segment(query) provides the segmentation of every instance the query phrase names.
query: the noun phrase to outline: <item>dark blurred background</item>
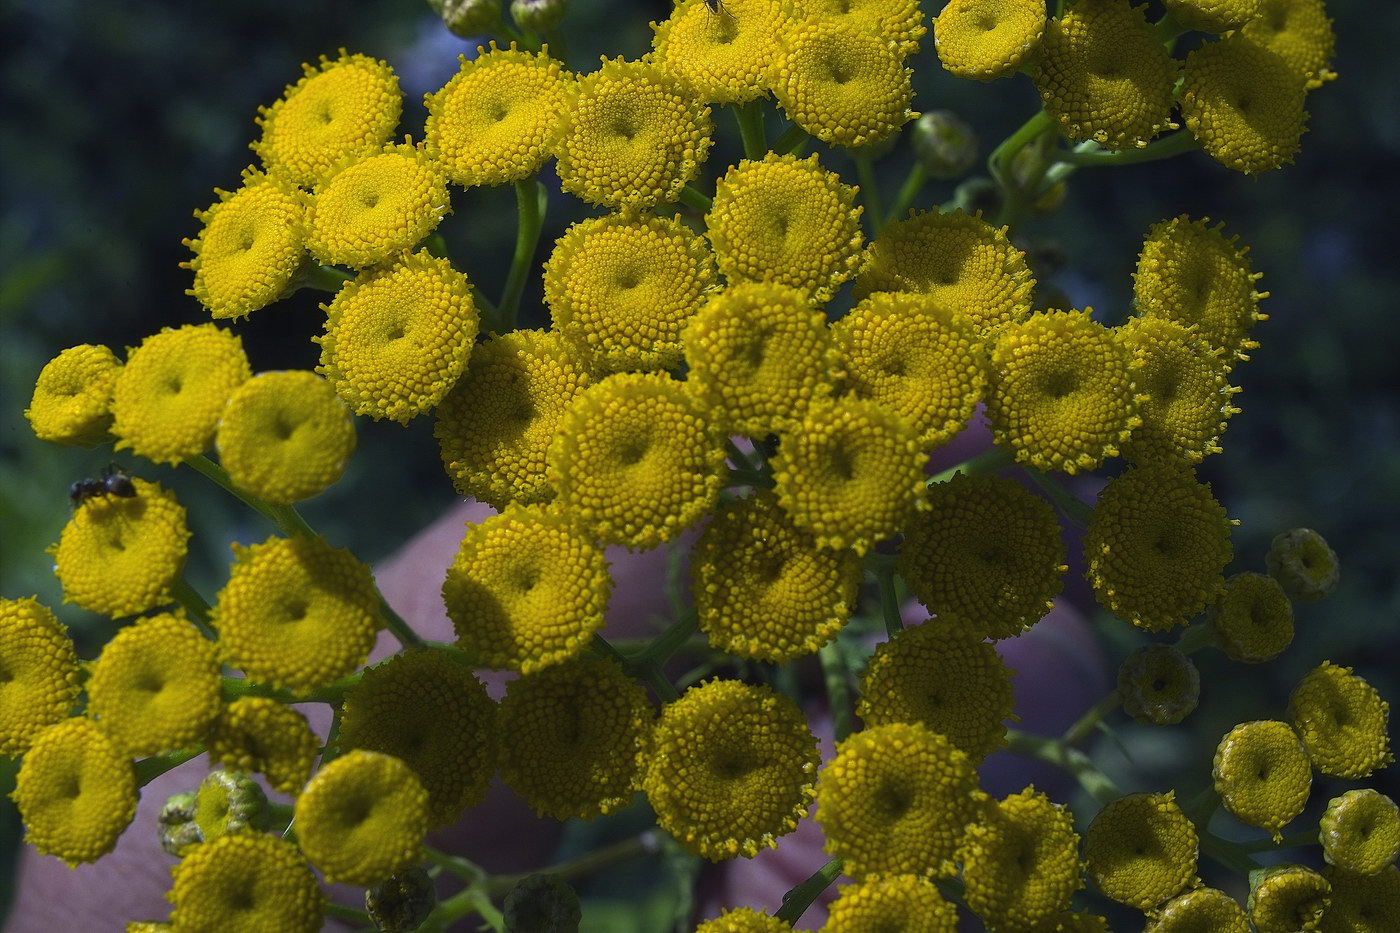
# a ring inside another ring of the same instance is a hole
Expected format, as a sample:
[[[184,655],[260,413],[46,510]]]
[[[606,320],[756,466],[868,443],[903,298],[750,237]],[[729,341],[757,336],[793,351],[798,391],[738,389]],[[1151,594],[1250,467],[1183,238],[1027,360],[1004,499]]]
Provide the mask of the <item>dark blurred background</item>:
[[[1180,213],[1217,218],[1246,243],[1270,293],[1254,359],[1237,370],[1239,414],[1202,471],[1239,526],[1235,570],[1261,570],[1269,539],[1300,524],[1321,530],[1341,556],[1343,581],[1331,600],[1299,609],[1296,643],[1275,663],[1246,669],[1209,650],[1200,655],[1205,697],[1199,713],[1178,730],[1124,729],[1099,747],[1104,763],[1136,788],[1195,788],[1204,782],[1217,738],[1239,720],[1282,717],[1289,687],[1323,658],[1355,666],[1393,702],[1400,701],[1400,593],[1395,570],[1400,509],[1400,433],[1393,312],[1400,281],[1393,260],[1400,146],[1400,90],[1393,44],[1400,31],[1400,7],[1334,0],[1340,79],[1309,95],[1310,127],[1295,165],[1253,180],[1226,170],[1199,153],[1138,166],[1080,171],[1058,213],[1031,219],[1017,235],[1022,248],[1062,250],[1069,264],[1052,282],[1114,322],[1129,310],[1134,260],[1149,224]],[[0,593],[9,598],[37,594],[75,631],[83,657],[94,657],[113,623],[63,604],[45,549],[68,517],[66,486],[112,460],[111,451],[59,448],[36,442],[22,416],[41,365],[64,347],[84,342],[130,347],[161,327],[208,320],[192,297],[181,238],[198,232],[191,212],[211,203],[215,186],[234,188],[251,156],[255,112],[301,75],[299,64],[344,47],[388,60],[401,77],[407,99],[401,131],[421,136],[423,93],[439,88],[456,69],[456,56],[476,45],[448,34],[422,0],[272,0],[179,4],[149,0],[0,2],[0,200]],[[386,556],[453,501],[426,418],[408,426],[360,421],[360,446],[344,481],[305,507],[311,522],[370,562]],[[260,540],[269,529],[202,478],[117,456],[116,460],[173,487],[192,514],[190,582],[211,595],[223,582],[230,541]],[[983,85],[956,81],[939,69],[929,36],[915,64],[918,109],[953,108],[977,128],[986,153],[1039,106],[1025,77]],[[500,292],[514,234],[514,197],[510,189],[453,190],[454,213],[442,228],[457,264],[492,297]],[[565,24],[571,67],[588,71],[600,54],[638,56],[650,45],[647,21],[668,15],[667,1],[575,0]],[[322,296],[304,291],[237,325],[256,370],[314,366]],[[541,176],[554,189],[541,252],[585,208],[558,193],[551,168]],[[0,817],[0,916],[19,827],[6,799]],[[903,138],[877,166],[887,204],[913,157]],[[716,113],[721,138],[707,176],[712,179],[737,153],[732,118]],[[1102,625],[1114,664],[1140,639],[1118,622]],[[544,324],[536,276],[526,297],[525,324]],[[922,208],[949,199],[953,185],[935,182],[919,198]],[[822,161],[855,182],[850,160],[821,146]],[[1347,785],[1326,782],[1308,815]],[[1394,768],[1370,783],[1397,795]],[[0,762],[0,792],[11,777]]]

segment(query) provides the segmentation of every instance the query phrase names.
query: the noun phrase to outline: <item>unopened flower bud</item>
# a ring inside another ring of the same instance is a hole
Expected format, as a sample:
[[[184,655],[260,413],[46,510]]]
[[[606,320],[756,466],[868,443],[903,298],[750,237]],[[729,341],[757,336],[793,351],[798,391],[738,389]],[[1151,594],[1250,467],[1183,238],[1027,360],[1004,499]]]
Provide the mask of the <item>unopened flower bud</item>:
[[[512,0],[510,8],[513,20],[523,29],[535,32],[545,32],[553,29],[559,25],[568,10],[568,0]]]
[[[379,884],[365,891],[366,911],[382,933],[410,933],[422,925],[436,904],[436,897],[432,882],[425,870],[417,865],[395,873]]]
[[[1178,723],[1197,707],[1200,683],[1198,670],[1188,657],[1171,645],[1151,644],[1134,651],[1123,663],[1118,673],[1118,687],[1124,710],[1137,721],[1145,724],[1170,725]]]
[[[508,933],[577,933],[581,917],[579,901],[573,889],[556,874],[542,873],[528,876],[513,888],[505,899],[504,908],[505,925]]]
[[[915,123],[912,129],[912,140],[918,159],[929,176],[936,179],[951,179],[963,176],[971,169],[977,157],[978,139],[972,127],[950,110],[925,112]]]
[[[194,820],[195,812],[195,793],[187,792],[170,797],[162,808],[157,821],[157,829],[161,845],[165,852],[173,856],[180,857],[192,846],[203,841],[203,835]]]
[[[965,181],[956,188],[954,197],[955,205],[966,213],[980,213],[994,217],[999,211],[1003,200],[1001,192],[995,182],[984,176],[975,176]]]
[[[1269,574],[1277,580],[1287,594],[1304,602],[1313,602],[1323,599],[1335,589],[1339,575],[1338,557],[1321,535],[1312,529],[1298,528],[1281,533],[1273,539],[1266,557],[1266,564]]]
[[[1035,145],[1020,149],[1011,159],[1011,173],[1017,185],[1024,189],[1034,185],[1037,190],[1044,182],[1043,153]],[[1065,200],[1067,189],[1065,182],[1059,181],[1044,190],[1031,203],[1031,209],[1037,213],[1049,213],[1059,208]],[[1040,165],[1040,171],[1032,178],[1032,172]]]
[[[1248,899],[1248,914],[1258,933],[1310,933],[1319,929],[1323,913],[1330,899],[1330,885],[1324,877],[1312,869],[1296,864],[1281,864],[1268,867],[1254,884]]]
[[[477,37],[488,31],[497,24],[501,17],[501,0],[429,0],[430,6],[439,13],[445,26],[457,36],[465,38]]]
[[[237,772],[217,770],[212,772],[202,781],[195,799],[194,818],[205,840],[212,840],[243,828],[263,830],[270,824],[266,797],[261,787],[250,776]]]

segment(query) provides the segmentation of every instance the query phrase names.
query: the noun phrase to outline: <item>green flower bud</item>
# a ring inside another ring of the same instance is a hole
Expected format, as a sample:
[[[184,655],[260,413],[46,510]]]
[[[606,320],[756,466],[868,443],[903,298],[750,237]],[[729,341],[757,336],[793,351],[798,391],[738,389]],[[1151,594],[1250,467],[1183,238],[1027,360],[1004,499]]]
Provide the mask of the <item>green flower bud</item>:
[[[265,830],[270,822],[266,797],[261,787],[250,777],[238,772],[215,770],[202,781],[195,798],[194,819],[205,840],[212,840],[243,828]]]
[[[1400,810],[1391,798],[1373,789],[1353,790],[1331,800],[1320,821],[1319,837],[1327,862],[1349,872],[1368,875],[1376,874],[1395,862],[1400,855]]]
[[[492,29],[501,19],[501,0],[429,0],[429,4],[441,17],[445,26],[456,35],[465,38],[478,37]]]
[[[964,181],[955,191],[954,199],[956,206],[966,213],[978,213],[993,216],[999,211],[1002,203],[1002,194],[995,182],[984,176],[975,176]]]
[[[1258,933],[1312,933],[1320,928],[1323,913],[1330,899],[1330,884],[1324,877],[1312,869],[1297,864],[1280,864],[1267,868],[1249,893],[1248,912]]]
[[[366,911],[382,933],[410,933],[424,922],[436,904],[436,896],[431,879],[423,868],[414,866],[394,874],[376,886],[365,890]]]
[[[517,24],[523,29],[535,32],[546,32],[558,26],[567,12],[569,5],[568,0],[512,0],[510,8],[512,17]]]
[[[1200,681],[1197,669],[1188,657],[1174,647],[1161,644],[1150,644],[1135,651],[1123,662],[1118,675],[1118,688],[1125,712],[1142,724],[1171,725],[1180,722],[1195,709],[1199,700]]]
[[[190,791],[172,796],[167,800],[158,817],[157,828],[161,845],[165,852],[173,856],[180,857],[191,847],[203,841],[203,835],[194,820],[196,795]]]
[[[930,177],[937,179],[951,179],[963,176],[974,166],[978,152],[978,139],[972,127],[951,111],[940,110],[923,113],[912,128],[912,142],[919,161]]]
[[[1312,529],[1298,528],[1281,533],[1273,539],[1266,557],[1266,564],[1269,574],[1277,580],[1287,594],[1305,602],[1316,602],[1330,594],[1336,587],[1339,575],[1338,557],[1322,536]]]
[[[1029,176],[1033,167],[1044,156],[1037,146],[1028,146],[1018,151],[1013,157],[1011,163],[1011,174],[1017,185],[1024,188],[1032,184],[1039,186],[1043,181],[1043,174],[1033,179]],[[1061,180],[1049,188],[1031,203],[1032,210],[1038,213],[1049,213],[1059,208],[1064,202],[1067,192],[1067,184]]]
[[[556,874],[542,873],[528,876],[513,888],[504,901],[504,918],[508,933],[577,933],[581,917],[579,901],[573,889]]]

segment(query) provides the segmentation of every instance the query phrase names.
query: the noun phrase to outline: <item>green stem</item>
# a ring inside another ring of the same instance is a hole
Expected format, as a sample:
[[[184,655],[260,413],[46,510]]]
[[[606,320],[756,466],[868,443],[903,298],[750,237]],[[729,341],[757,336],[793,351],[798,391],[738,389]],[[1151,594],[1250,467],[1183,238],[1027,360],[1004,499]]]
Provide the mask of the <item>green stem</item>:
[[[1100,148],[1082,150],[1078,147],[1056,153],[1053,159],[1055,163],[1084,167],[1127,165],[1164,159],[1199,148],[1199,143],[1189,131],[1182,129],[1164,136],[1143,147],[1137,147],[1114,151]]]
[[[318,770],[324,767],[340,755],[341,750],[338,746],[339,734],[341,723],[341,708],[335,707],[332,719],[320,759]]]
[[[335,917],[352,921],[358,924],[373,927],[371,919],[365,911],[328,901],[325,904],[325,915],[329,917]]]
[[[1002,186],[1004,191],[1010,191],[1009,166],[1012,158],[1025,146],[1053,127],[1051,116],[1042,108],[994,149],[988,159],[988,169],[993,178]]]
[[[436,258],[448,258],[448,249],[445,239],[440,233],[434,232],[426,237],[422,242],[422,246],[428,251],[430,255]]]
[[[474,305],[478,313],[482,331],[488,331],[495,321],[499,319],[499,310],[493,302],[476,286],[472,284],[472,295]]]
[[[712,206],[712,199],[690,185],[686,185],[681,189],[679,197],[682,202],[701,213],[708,213]]]
[[[841,647],[837,641],[833,640],[822,647],[819,652],[819,656],[823,672],[828,701],[833,721],[835,740],[839,743],[853,732],[854,722],[850,693],[848,668]]]
[[[665,704],[679,699],[680,695],[674,686],[665,675],[659,664],[653,662],[644,664],[640,670],[643,677],[651,684],[659,699]]]
[[[783,895],[781,906],[773,916],[789,924],[795,924],[817,898],[842,873],[843,863],[839,858],[832,858],[809,877]]]
[[[1174,645],[1182,654],[1189,655],[1214,644],[1214,631],[1211,625],[1205,621],[1188,626],[1180,635]]]
[[[617,662],[625,668],[632,666],[631,660],[600,634],[594,633],[591,643],[596,652]]]
[[[893,637],[903,630],[903,625],[895,585],[895,567],[891,564],[880,564],[874,570],[878,585],[881,606],[886,629],[889,636]]]
[[[200,454],[188,459],[184,462],[223,488],[232,495],[256,511],[286,534],[287,530],[281,523],[281,517],[273,511],[272,506],[258,497],[244,491],[235,485],[227,471],[204,455]]]
[[[755,100],[744,104],[731,107],[740,133],[746,158],[753,161],[761,160],[767,151],[764,127],[764,116],[761,100]]]
[[[1306,831],[1284,836],[1282,840],[1276,844],[1270,839],[1257,840],[1253,842],[1236,844],[1242,852],[1249,853],[1293,849],[1319,845],[1319,834],[1315,831]]]
[[[1061,739],[1066,745],[1073,746],[1083,741],[1098,725],[1104,718],[1120,706],[1121,701],[1117,690],[1113,690],[1091,708],[1078,720],[1067,729]]]
[[[380,592],[379,596],[380,610],[385,622],[386,627],[404,647],[422,644],[423,640],[390,605]]]
[[[171,587],[172,598],[185,610],[187,615],[199,630],[208,638],[215,639],[216,635],[211,620],[211,606],[182,576],[177,578]]]
[[[462,857],[447,853],[426,845],[423,850],[428,861],[443,868],[447,872],[466,881],[470,884],[484,883],[488,877],[487,873],[473,862]]]
[[[339,291],[346,281],[352,280],[354,276],[332,266],[322,265],[308,260],[299,267],[284,295],[304,288],[308,288],[333,294]]]
[[[755,473],[759,472],[758,468],[754,465],[753,461],[736,446],[732,440],[726,440],[726,450],[728,455],[728,459],[733,462],[736,468],[743,470],[749,473]]]
[[[1208,831],[1209,824],[1221,802],[1213,783],[1209,783],[1202,790],[1180,804],[1182,811],[1197,829],[1198,833],[1204,833]]]
[[[878,235],[882,227],[884,216],[872,159],[866,154],[858,153],[854,155],[861,196],[866,207],[866,215],[872,229],[872,235]]]
[[[1054,502],[1064,516],[1074,525],[1081,528],[1086,527],[1093,514],[1093,508],[1074,496],[1053,477],[1033,467],[1023,468],[1023,473]]]
[[[642,663],[665,664],[698,628],[698,615],[693,611],[687,611],[674,621],[666,630],[656,637],[638,657],[637,661]]]
[[[730,468],[729,473],[729,480],[727,485],[736,486],[752,486],[760,488],[772,488],[775,484],[774,477],[769,473],[761,470],[755,471]]]
[[[1114,782],[1097,768],[1089,757],[1082,752],[1066,745],[1061,739],[1036,736],[1013,729],[1007,729],[1008,749],[1015,753],[1047,762],[1058,767],[1074,776],[1083,789],[1101,803],[1106,803],[1123,795]]]
[[[1014,464],[1014,454],[1001,448],[993,448],[931,476],[926,481],[926,486],[931,487],[949,480],[958,473],[977,475],[994,472]]]
[[[1170,50],[1174,47],[1176,40],[1182,35],[1191,31],[1189,27],[1182,24],[1168,11],[1155,25],[1156,38]]]
[[[885,218],[885,225],[894,222],[905,213],[928,180],[928,172],[924,165],[921,161],[916,161],[908,173],[902,186]]]
[[[486,887],[491,896],[503,896],[530,875],[538,873],[554,874],[566,881],[588,876],[614,864],[644,855],[653,855],[660,851],[658,839],[654,831],[648,831],[604,846],[571,860],[532,872],[496,876],[491,878]]]
[[[771,147],[771,151],[779,155],[788,154],[796,152],[811,138],[805,130],[796,124],[792,124],[780,134]]]
[[[144,786],[159,776],[191,760],[204,752],[205,748],[202,743],[191,748],[138,760],[133,765],[137,786]]]
[[[1199,837],[1201,849],[1221,864],[1245,877],[1261,866],[1238,845],[1208,832],[1200,832]]]
[[[531,270],[541,230],[547,196],[545,187],[532,176],[516,183],[518,221],[515,250],[493,329],[502,334],[514,330],[521,300]]]

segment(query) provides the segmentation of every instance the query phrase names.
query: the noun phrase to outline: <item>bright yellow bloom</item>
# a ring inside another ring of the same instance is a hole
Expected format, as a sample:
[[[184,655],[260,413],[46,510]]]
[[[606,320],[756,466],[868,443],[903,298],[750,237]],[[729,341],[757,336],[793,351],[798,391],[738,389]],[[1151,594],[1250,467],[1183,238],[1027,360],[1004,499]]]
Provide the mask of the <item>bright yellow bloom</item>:
[[[694,933],[789,933],[791,926],[783,921],[748,907],[722,911],[720,917],[702,922],[696,929]]]
[[[793,831],[813,800],[813,780],[819,760],[816,738],[809,732],[804,712],[792,701],[766,687],[716,679],[688,689],[681,698],[666,705],[654,729],[651,747],[639,757],[643,788],[662,828],[676,838],[683,847],[714,862],[738,856],[752,858],[765,848],[777,847],[777,837]]]
[[[1108,898],[1141,910],[1150,910],[1197,882],[1198,837],[1194,827],[1169,792],[1165,795],[1146,793],[1132,794],[1111,802],[1096,816],[1086,833],[1084,843],[1085,872]]]
[[[1181,24],[1192,29],[1213,33],[1223,33],[1242,26],[1257,16],[1261,9],[1261,0],[1164,0],[1168,12]]]
[[[1173,725],[1180,722],[1198,706],[1200,688],[1199,672],[1190,658],[1171,645],[1156,643],[1143,646],[1130,654],[1118,670],[1117,684],[1124,711],[1140,723],[1156,725]]]
[[[804,159],[769,152],[761,161],[742,160],[717,181],[715,198],[705,220],[719,269],[731,283],[746,280],[772,282],[800,289],[815,305],[827,302],[838,287],[860,270],[864,242],[860,222],[863,207],[855,206],[856,188],[842,184],[839,176],[822,168],[815,153]]]
[[[91,447],[112,440],[110,430],[112,423],[111,404],[115,383],[122,365],[110,348],[100,345],[81,344],[62,351],[45,365],[37,378],[29,407],[23,412],[38,439],[63,445]]]
[[[838,888],[838,896],[829,908],[829,917],[822,933],[871,933],[875,931],[896,931],[900,933],[957,933],[957,911],[953,904],[943,899],[937,887],[925,878],[906,874],[878,878]]]
[[[158,463],[174,464],[204,452],[213,441],[217,424],[230,395],[252,374],[240,337],[213,324],[163,329],[144,340],[139,348],[129,351],[127,364],[120,370],[114,386],[111,409],[114,420],[111,431],[118,439],[116,449],[127,449]]]
[[[1231,399],[1239,390],[1229,385],[1227,363],[1221,359],[1223,352],[1198,335],[1196,329],[1162,317],[1137,317],[1122,324],[1117,331],[1120,340],[1143,364],[1134,381],[1147,395],[1137,409],[1143,421],[1123,446],[1124,455],[1135,463],[1174,457],[1198,464],[1207,454],[1220,453],[1219,439],[1229,417],[1239,412]]]
[[[432,257],[425,249],[415,253],[404,253],[390,264],[367,270],[339,290],[327,310],[326,334],[312,338],[321,344],[321,359],[315,371],[326,375],[355,413],[406,423],[439,403],[464,371],[477,333],[478,317],[467,279],[446,260]]]
[[[670,18],[659,24],[653,22],[653,59],[665,71],[673,76],[689,93],[705,102],[731,104],[743,103],[768,94],[769,88],[769,66],[779,52],[778,40],[789,19],[780,0],[737,0],[725,2],[719,14],[713,14],[702,0],[683,0],[674,7]]]
[[[179,577],[185,561],[190,533],[186,524],[186,512],[171,493],[156,484],[134,477],[135,497],[104,495],[89,498],[78,506],[61,533],[59,542],[48,550],[54,556],[54,572],[64,589],[64,600],[88,610],[116,618],[133,615],[171,602],[171,587]]]
[[[853,26],[862,32],[874,34],[893,44],[901,58],[916,54],[919,50],[919,40],[927,31],[918,0],[787,0],[794,18],[842,22]]]
[[[1326,877],[1331,885],[1333,899],[1322,916],[1321,933],[1389,933],[1394,925],[1394,919],[1400,912],[1400,867],[1393,865],[1374,875],[1363,875],[1347,872],[1334,867],[1327,870]]]
[[[1400,812],[1392,798],[1370,788],[1349,791],[1330,800],[1321,820],[1319,837],[1327,862],[1345,871],[1372,875],[1395,863],[1400,854]]]
[[[212,725],[208,740],[210,762],[238,772],[264,774],[271,788],[287,794],[297,794],[311,775],[321,744],[302,714],[291,707],[267,697],[244,696],[226,705]]]
[[[1368,682],[1352,673],[1352,669],[1325,661],[1301,680],[1290,696],[1289,717],[1315,767],[1324,774],[1351,779],[1366,777],[1376,770],[1390,765],[1394,760],[1387,731],[1388,705]]]
[[[1310,868],[1294,864],[1280,864],[1268,867],[1251,889],[1248,902],[1248,913],[1257,933],[1314,933],[1319,930],[1327,906],[1330,902],[1330,885],[1324,877]]]
[[[269,107],[260,108],[261,139],[251,145],[272,175],[279,176],[307,189],[320,182],[337,162],[348,157],[364,157],[380,149],[390,138],[401,116],[402,98],[397,77],[385,62],[358,54],[350,55],[342,49],[339,57],[331,61],[322,56],[319,67],[303,64],[304,78],[286,88],[282,98]]]
[[[1045,30],[1047,13],[1045,0],[949,0],[934,20],[935,39],[938,56],[944,68],[956,76],[981,81],[987,81],[1013,75],[1038,48]]]
[[[1280,56],[1297,72],[1305,76],[1309,88],[1316,88],[1337,76],[1328,68],[1335,49],[1335,35],[1322,0],[1258,0],[1259,14],[1243,25],[1242,35]]]
[[[1181,88],[1181,108],[1185,125],[1206,152],[1223,165],[1245,174],[1255,174],[1289,165],[1299,149],[1308,115],[1304,108],[1307,80],[1278,54],[1241,33],[1232,33],[1229,37],[1202,45],[1186,57]]]
[[[85,862],[94,862],[113,849],[118,838],[134,818],[138,796],[135,774],[131,761],[120,753],[95,722],[84,717],[70,717],[40,732],[21,760],[12,796],[25,827],[25,839],[40,853],[59,857],[72,867]]]
[[[1337,555],[1317,531],[1305,528],[1297,528],[1278,534],[1271,542],[1266,558],[1266,566],[1270,575],[1276,579],[1290,597],[1309,603],[1323,599],[1335,589],[1339,578],[1339,567]]]
[[[1207,887],[1201,887],[1177,896],[1162,906],[1160,914],[1146,929],[1145,933],[1197,933],[1204,930],[1213,933],[1251,933],[1250,926],[1243,910],[1237,902],[1222,891]]]
[[[197,847],[173,868],[174,885],[167,897],[175,904],[170,920],[180,930],[195,933],[313,933],[321,929],[326,899],[309,865],[294,844],[265,833],[245,831],[227,835]]]
[[[1079,839],[1073,828],[1073,816],[1066,808],[1030,787],[1021,792],[990,804],[976,823],[970,826],[960,852],[968,907],[980,916],[989,928],[1003,930],[1038,929],[1068,907],[1072,896],[1081,886],[1078,846]]]
[[[0,599],[0,756],[17,757],[25,752],[42,730],[64,719],[77,701],[79,690],[78,657],[66,630],[50,610],[33,598]]]
[[[1243,822],[1268,830],[1276,842],[1282,840],[1281,828],[1300,814],[1306,804],[1311,787],[1311,767],[1305,750],[1289,724],[1276,721],[1255,721],[1237,725],[1223,737],[1215,752],[1212,774],[1216,791],[1229,811]]]
[[[1210,610],[1208,617],[1220,649],[1234,660],[1250,663],[1264,663],[1276,657],[1291,644],[1293,636],[1293,614],[1291,605],[1281,586],[1271,577],[1256,573],[1238,573],[1226,580],[1224,589]]]

